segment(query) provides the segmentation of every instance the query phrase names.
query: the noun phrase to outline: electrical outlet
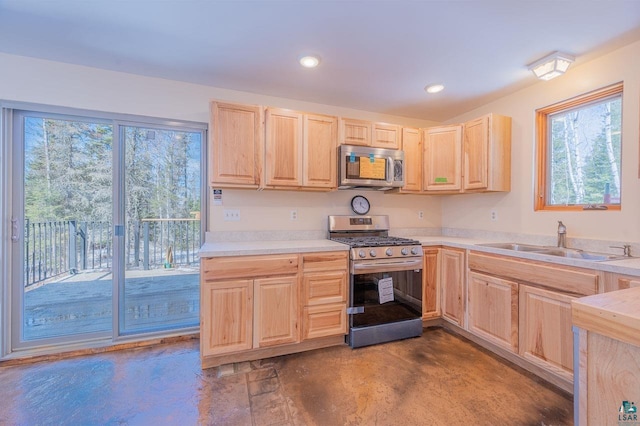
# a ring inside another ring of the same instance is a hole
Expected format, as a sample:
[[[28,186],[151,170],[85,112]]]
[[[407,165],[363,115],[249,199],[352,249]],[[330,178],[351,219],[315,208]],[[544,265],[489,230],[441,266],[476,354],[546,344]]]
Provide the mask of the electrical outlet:
[[[498,217],[497,212],[496,210],[491,210],[491,221],[497,221]]]
[[[424,217],[424,213],[423,211],[419,211],[418,214],[419,219],[421,219],[421,221]]]
[[[295,221],[298,219],[298,214],[297,210],[291,210],[290,213],[290,220]]]
[[[224,209],[224,221],[240,221],[240,211],[236,209]]]

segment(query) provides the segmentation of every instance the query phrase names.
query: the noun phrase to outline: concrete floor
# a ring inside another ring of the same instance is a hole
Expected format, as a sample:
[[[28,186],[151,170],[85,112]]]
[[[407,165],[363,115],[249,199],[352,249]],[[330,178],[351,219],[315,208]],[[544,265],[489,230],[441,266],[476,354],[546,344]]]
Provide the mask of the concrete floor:
[[[572,397],[518,368],[514,367],[468,341],[439,328],[426,329],[423,337],[353,350],[347,347],[338,347],[204,370],[200,370],[198,340],[145,348],[22,365],[0,367],[0,425],[6,425],[213,425],[514,425],[572,425]]]

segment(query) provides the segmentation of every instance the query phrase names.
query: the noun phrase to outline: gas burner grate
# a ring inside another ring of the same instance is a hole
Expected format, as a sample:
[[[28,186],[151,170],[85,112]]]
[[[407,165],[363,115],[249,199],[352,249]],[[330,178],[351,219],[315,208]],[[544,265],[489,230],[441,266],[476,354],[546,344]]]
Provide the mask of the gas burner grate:
[[[387,236],[389,237],[371,236],[362,236],[360,237],[337,237],[331,238],[331,240],[342,243],[354,248],[367,247],[395,246],[418,245],[421,243],[411,239],[404,238]]]

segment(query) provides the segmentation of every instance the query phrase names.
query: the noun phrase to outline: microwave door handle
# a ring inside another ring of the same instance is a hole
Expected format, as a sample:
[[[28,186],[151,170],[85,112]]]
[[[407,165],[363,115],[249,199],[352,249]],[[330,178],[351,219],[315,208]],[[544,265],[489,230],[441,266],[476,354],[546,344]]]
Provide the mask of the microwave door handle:
[[[386,181],[389,185],[393,183],[394,175],[393,171],[394,161],[392,157],[387,157],[387,177]]]

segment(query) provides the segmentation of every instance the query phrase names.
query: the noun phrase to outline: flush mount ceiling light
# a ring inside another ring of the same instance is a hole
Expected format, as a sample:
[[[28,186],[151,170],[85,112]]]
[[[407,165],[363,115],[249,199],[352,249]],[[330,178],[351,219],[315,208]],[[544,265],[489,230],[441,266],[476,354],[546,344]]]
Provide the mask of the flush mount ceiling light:
[[[429,85],[424,88],[424,89],[427,93],[434,94],[440,92],[444,89],[444,85],[440,84],[432,84],[434,85]]]
[[[299,59],[300,64],[304,67],[307,68],[313,68],[317,67],[320,61],[318,57],[316,56],[304,56]]]
[[[576,59],[573,56],[556,51],[529,65],[529,69],[540,79],[545,80],[549,80],[565,73],[571,64]]]

